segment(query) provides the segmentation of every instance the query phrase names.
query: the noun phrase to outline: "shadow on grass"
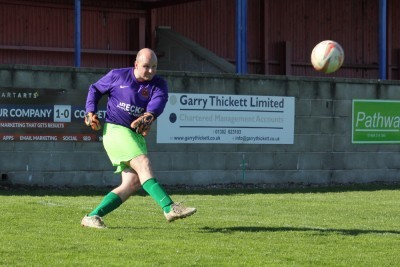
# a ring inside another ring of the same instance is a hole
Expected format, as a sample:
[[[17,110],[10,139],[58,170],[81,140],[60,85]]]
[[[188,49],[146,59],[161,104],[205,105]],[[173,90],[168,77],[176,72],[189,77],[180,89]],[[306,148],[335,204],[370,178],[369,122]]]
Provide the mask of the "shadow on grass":
[[[396,182],[390,183],[385,183],[375,182],[377,183],[357,184],[343,184],[321,185],[285,184],[280,185],[260,184],[219,184],[199,186],[175,185],[164,185],[167,192],[174,195],[224,195],[247,194],[284,194],[307,193],[330,193],[339,192],[362,191],[400,190],[400,183]],[[46,187],[21,185],[3,184],[0,183],[0,196],[16,195],[39,196],[102,196],[111,191],[114,187],[109,186],[99,187],[90,186],[74,187],[63,186],[59,187],[51,186]],[[142,188],[134,195],[145,196],[148,195]]]
[[[393,234],[400,235],[400,231],[394,230],[375,230],[353,229],[336,229],[324,228],[302,227],[232,227],[220,228],[208,227],[204,227],[200,229],[201,232],[210,233],[223,233],[230,234],[236,232],[314,232],[318,234],[324,234],[322,235],[331,234],[336,234],[352,236],[356,236],[364,234]]]

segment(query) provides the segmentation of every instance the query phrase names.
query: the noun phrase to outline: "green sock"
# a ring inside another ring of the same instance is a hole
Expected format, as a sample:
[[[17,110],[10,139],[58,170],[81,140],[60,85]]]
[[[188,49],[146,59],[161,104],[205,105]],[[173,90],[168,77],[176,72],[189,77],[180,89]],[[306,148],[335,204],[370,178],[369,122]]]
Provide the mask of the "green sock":
[[[163,210],[167,213],[171,210],[170,205],[174,203],[173,202],[172,200],[155,178],[152,178],[148,180],[142,185],[144,190],[156,201]]]
[[[101,217],[102,217],[119,207],[122,203],[122,201],[120,197],[116,194],[112,192],[110,192],[103,198],[102,202],[88,215],[91,216],[97,215]]]

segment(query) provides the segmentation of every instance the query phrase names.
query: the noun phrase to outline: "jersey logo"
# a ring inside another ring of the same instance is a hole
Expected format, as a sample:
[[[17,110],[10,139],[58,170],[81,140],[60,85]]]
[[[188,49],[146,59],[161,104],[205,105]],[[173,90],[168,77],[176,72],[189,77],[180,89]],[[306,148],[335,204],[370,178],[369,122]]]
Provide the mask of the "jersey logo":
[[[121,85],[119,86],[121,89],[126,88],[130,86],[125,85]]]
[[[147,87],[141,86],[140,87],[138,91],[140,95],[143,99],[148,99],[149,97],[149,89]]]
[[[144,108],[129,104],[128,103],[120,102],[117,106],[117,108],[127,112],[131,115],[136,116],[136,117],[144,112]]]

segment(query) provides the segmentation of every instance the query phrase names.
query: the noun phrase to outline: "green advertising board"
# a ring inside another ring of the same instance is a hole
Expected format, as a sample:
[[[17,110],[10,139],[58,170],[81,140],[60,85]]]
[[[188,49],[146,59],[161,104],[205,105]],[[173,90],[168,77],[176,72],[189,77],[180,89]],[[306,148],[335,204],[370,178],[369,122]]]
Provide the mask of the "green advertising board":
[[[353,100],[352,111],[352,143],[366,144],[393,143],[400,143],[400,101],[384,100]]]

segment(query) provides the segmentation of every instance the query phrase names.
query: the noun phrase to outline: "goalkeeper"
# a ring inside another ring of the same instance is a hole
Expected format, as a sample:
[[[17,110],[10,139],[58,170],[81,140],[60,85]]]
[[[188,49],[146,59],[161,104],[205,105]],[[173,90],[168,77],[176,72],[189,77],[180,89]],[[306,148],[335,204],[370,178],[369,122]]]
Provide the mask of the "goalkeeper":
[[[165,80],[156,75],[157,65],[157,57],[151,49],[145,48],[138,52],[134,67],[117,69],[112,70],[98,81],[90,86],[86,102],[86,110],[85,123],[94,130],[100,130],[101,126],[96,115],[98,102],[104,94],[108,97],[105,123],[103,129],[103,145],[112,163],[116,168],[116,173],[121,173],[122,179],[121,184],[106,195],[97,207],[83,218],[81,222],[82,226],[97,228],[106,228],[103,217],[117,208],[141,187],[154,199],[163,210],[165,218],[169,222],[189,216],[196,212],[196,208],[190,208],[174,202],[155,178],[147,152],[147,147],[145,137],[149,132],[151,124],[163,111],[168,99],[168,88]]]

